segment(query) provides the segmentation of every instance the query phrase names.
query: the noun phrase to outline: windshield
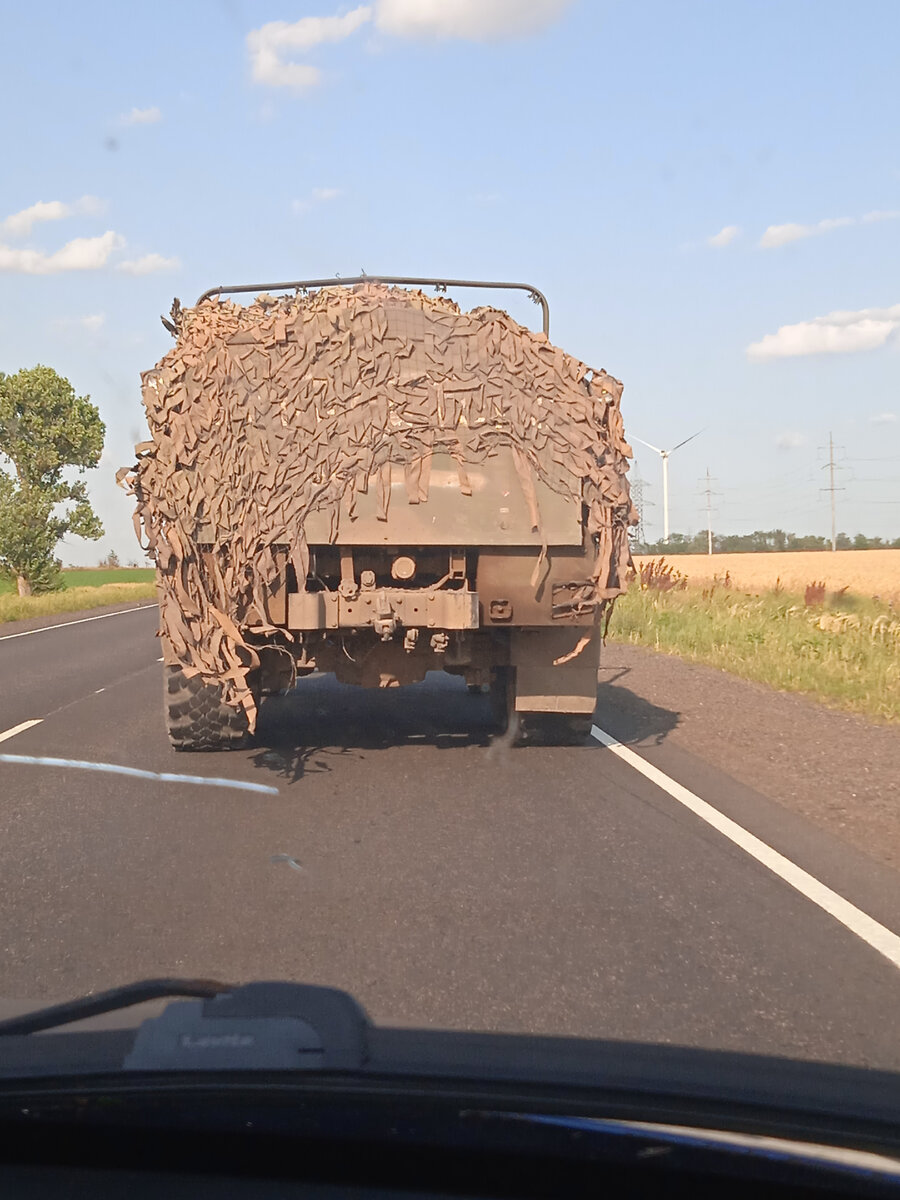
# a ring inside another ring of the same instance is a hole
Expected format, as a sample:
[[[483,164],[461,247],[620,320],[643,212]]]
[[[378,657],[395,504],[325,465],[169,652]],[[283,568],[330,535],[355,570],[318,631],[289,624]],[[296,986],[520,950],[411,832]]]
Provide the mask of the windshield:
[[[0,53],[5,129],[0,198],[0,1002],[19,1010],[154,977],[299,981],[343,988],[381,1024],[591,1036],[899,1069],[900,939],[900,535],[898,11],[894,4],[593,4],[587,0],[174,3],[135,8],[98,4],[7,10]]]

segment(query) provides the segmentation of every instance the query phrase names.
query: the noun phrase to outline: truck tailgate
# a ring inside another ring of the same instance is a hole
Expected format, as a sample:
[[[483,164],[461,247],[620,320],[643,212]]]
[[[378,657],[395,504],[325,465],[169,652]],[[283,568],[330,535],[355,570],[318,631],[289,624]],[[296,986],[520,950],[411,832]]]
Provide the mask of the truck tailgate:
[[[386,520],[378,519],[375,480],[370,480],[367,492],[355,494],[355,515],[350,515],[348,497],[342,501],[337,536],[332,538],[331,514],[320,510],[309,515],[304,526],[309,545],[326,544],[333,540],[344,545],[447,546],[503,546],[582,546],[581,501],[558,494],[539,479],[534,481],[541,528],[535,528],[510,449],[504,448],[481,464],[465,463],[464,472],[471,495],[462,493],[458,463],[448,454],[433,455],[427,501],[410,502],[403,465],[393,464],[391,473],[390,498]]]

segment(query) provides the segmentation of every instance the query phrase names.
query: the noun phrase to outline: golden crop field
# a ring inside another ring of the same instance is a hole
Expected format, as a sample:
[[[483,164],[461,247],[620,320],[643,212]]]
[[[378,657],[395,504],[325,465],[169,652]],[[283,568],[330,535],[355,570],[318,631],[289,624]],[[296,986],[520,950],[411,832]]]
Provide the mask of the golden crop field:
[[[722,579],[728,572],[732,587],[740,590],[753,591],[772,589],[778,585],[787,591],[802,592],[809,583],[824,581],[828,592],[837,592],[844,588],[858,595],[894,602],[900,601],[900,549],[873,549],[864,550],[713,554],[671,555],[665,560],[687,577],[689,584],[707,584],[716,577]],[[635,559],[636,565],[660,556],[640,556]]]

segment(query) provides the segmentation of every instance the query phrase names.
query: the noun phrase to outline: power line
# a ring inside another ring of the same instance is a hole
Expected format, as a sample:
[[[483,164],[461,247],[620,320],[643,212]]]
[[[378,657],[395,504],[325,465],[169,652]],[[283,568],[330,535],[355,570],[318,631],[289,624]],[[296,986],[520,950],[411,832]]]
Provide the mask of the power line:
[[[713,550],[712,525],[712,496],[721,494],[712,490],[712,483],[717,482],[710,474],[708,466],[705,475],[705,486],[701,489],[705,493],[706,501],[707,531],[708,555],[712,556]],[[704,480],[698,481],[703,484]]]
[[[836,521],[836,511],[835,492],[847,489],[835,485],[835,469],[840,465],[835,461],[834,454],[835,449],[832,434],[830,431],[828,447],[829,455],[828,462],[823,465],[822,469],[828,468],[830,481],[828,486],[819,490],[830,492],[831,524],[831,535],[832,551],[835,552],[837,548]],[[819,450],[825,450],[821,446]]]
[[[646,542],[644,523],[644,509],[648,506],[653,506],[653,502],[648,500],[645,495],[645,490],[651,486],[637,474],[630,484],[631,497],[638,515],[638,523],[636,527],[634,536],[637,541],[642,544]]]

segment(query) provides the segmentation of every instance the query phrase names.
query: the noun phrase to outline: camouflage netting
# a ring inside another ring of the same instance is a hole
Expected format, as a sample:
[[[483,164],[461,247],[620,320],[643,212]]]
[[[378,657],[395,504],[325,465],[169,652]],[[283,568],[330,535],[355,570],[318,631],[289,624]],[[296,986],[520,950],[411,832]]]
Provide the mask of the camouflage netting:
[[[250,610],[263,611],[263,596],[279,572],[272,546],[287,545],[299,582],[307,579],[308,551],[303,528],[308,514],[322,509],[332,514],[332,534],[336,534],[342,497],[374,487],[382,518],[390,501],[390,464],[403,463],[409,502],[427,501],[431,455],[439,451],[457,459],[462,495],[468,493],[465,462],[480,463],[504,446],[511,449],[536,528],[541,529],[533,478],[568,496],[584,495],[597,545],[592,584],[598,610],[620,592],[630,560],[626,526],[635,520],[625,477],[630,450],[624,439],[619,404],[623,385],[603,371],[593,370],[494,308],[479,308],[465,314],[447,298],[371,283],[353,288],[335,287],[281,299],[261,295],[250,307],[211,299],[179,314],[176,346],[143,378],[143,398],[152,440],[137,445],[138,465],[120,472],[121,481],[136,495],[135,527],[157,565],[162,629],[168,660],[223,684],[227,701],[246,708],[252,725],[256,709],[245,678],[257,657],[240,632]],[[196,550],[200,529],[215,529],[216,551],[204,559]]]

